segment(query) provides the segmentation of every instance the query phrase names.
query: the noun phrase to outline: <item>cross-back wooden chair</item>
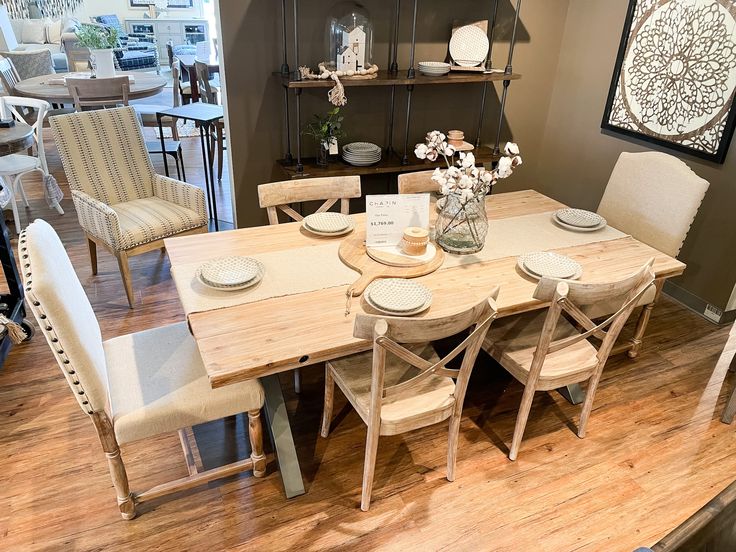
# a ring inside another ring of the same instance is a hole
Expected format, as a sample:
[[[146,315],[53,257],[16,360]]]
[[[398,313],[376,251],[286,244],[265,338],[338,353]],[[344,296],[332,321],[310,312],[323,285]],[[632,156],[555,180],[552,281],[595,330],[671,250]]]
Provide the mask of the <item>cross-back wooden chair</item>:
[[[435,193],[439,192],[440,188],[439,184],[431,180],[434,171],[422,171],[418,172],[404,173],[398,175],[398,194]]]
[[[618,281],[594,284],[543,278],[535,289],[534,298],[551,304],[548,309],[505,318],[495,325],[486,337],[483,348],[521,383],[525,386],[509,454],[511,461],[516,459],[536,391],[550,391],[564,386],[588,381],[586,394],[578,427],[578,436],[583,439],[600,377],[613,347],[624,325],[640,299],[654,284],[653,263],[652,259],[632,275]],[[585,307],[601,301],[617,301],[620,308],[602,322],[595,323],[582,311]],[[587,340],[594,337],[601,341],[598,349]],[[579,328],[563,317],[563,313],[570,317]]]
[[[0,57],[0,80],[5,91],[6,95],[15,95],[15,87],[21,79],[14,65],[10,59],[4,57]]]
[[[266,208],[270,225],[279,224],[278,210],[282,211],[295,221],[303,221],[303,216],[294,210],[289,204],[311,201],[325,201],[315,212],[325,212],[340,200],[340,213],[349,214],[349,202],[351,198],[357,198],[361,196],[361,185],[359,176],[348,176],[346,177],[328,177],[307,179],[296,181],[286,181],[263,184],[258,186],[259,203],[261,208]],[[298,394],[301,390],[301,384],[300,369],[294,369],[295,390]]]
[[[100,108],[124,106],[128,105],[130,90],[130,79],[126,76],[117,77],[89,79],[85,78],[66,78],[66,84],[74,101],[74,107],[79,113],[87,108],[99,109]]]
[[[191,103],[191,84],[182,81],[181,61],[174,56],[171,66],[172,82],[174,94],[176,98],[174,105],[176,107],[182,104],[187,104]]]
[[[340,200],[340,213],[349,214],[349,203],[351,198],[357,198],[361,196],[360,176],[344,176],[342,177],[327,177],[306,179],[295,181],[286,181],[264,184],[258,186],[259,203],[261,208],[266,208],[270,224],[279,224],[278,211],[280,210],[295,221],[303,221],[303,217],[288,204],[312,201],[325,201],[315,212],[321,213],[328,210]]]
[[[361,510],[368,511],[370,504],[379,436],[399,434],[442,422],[450,418],[447,459],[447,479],[454,482],[458,436],[464,400],[469,378],[485,335],[497,315],[496,299],[500,288],[496,287],[491,292],[489,298],[472,307],[441,318],[406,318],[379,316],[361,313],[356,316],[353,336],[373,342],[372,350],[326,363],[324,408],[320,435],[328,437],[333,407],[335,383],[339,387],[367,426],[367,432],[362,489]],[[470,329],[469,335],[441,360],[429,342],[459,334]],[[463,354],[460,369],[454,369],[446,365]]]
[[[195,60],[194,64],[199,98],[201,102],[211,104],[219,104],[219,89],[213,84],[208,63],[199,60]],[[223,161],[225,148],[224,121],[222,119],[214,123],[215,131],[213,138],[212,150],[217,150],[218,181],[221,181],[223,172]],[[214,163],[214,157],[211,157],[210,164]]]

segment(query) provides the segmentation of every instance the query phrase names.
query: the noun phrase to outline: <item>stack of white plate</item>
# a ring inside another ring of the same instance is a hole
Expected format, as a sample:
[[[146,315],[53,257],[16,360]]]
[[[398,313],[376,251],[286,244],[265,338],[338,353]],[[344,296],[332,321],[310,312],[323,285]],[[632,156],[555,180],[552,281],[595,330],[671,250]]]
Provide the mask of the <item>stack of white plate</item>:
[[[389,278],[375,281],[368,286],[364,293],[364,297],[369,306],[382,313],[394,316],[410,316],[423,312],[431,305],[432,295],[430,290],[425,286],[415,281],[397,278]]]
[[[303,221],[303,227],[308,231],[315,234],[323,236],[340,236],[351,232],[354,228],[353,219],[347,215],[333,212],[326,212],[322,213],[316,213],[305,217]]]
[[[555,212],[553,216],[553,220],[562,227],[573,231],[590,232],[598,230],[606,227],[607,221],[601,216],[596,213],[584,210],[571,208],[564,208]]]
[[[533,278],[538,279],[543,277],[561,279],[578,279],[582,274],[582,268],[580,264],[566,256],[551,252],[533,252],[519,257],[517,263],[520,269],[525,273]]]
[[[428,61],[426,62],[421,62],[418,64],[419,70],[422,74],[429,76],[440,76],[445,75],[449,73],[451,69],[451,65],[449,63]]]
[[[258,260],[249,257],[231,256],[212,260],[205,263],[197,269],[196,274],[201,283],[208,287],[222,291],[231,291],[243,289],[250,287],[260,282],[263,277],[264,267]]]
[[[344,161],[353,166],[369,166],[378,163],[381,159],[382,152],[380,147],[375,144],[364,142],[354,142],[343,146],[342,157]]]

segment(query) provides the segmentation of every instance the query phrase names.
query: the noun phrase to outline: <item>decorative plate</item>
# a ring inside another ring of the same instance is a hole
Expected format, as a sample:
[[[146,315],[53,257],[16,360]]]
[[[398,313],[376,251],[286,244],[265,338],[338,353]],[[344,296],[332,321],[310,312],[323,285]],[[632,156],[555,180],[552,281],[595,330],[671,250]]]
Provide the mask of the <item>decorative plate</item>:
[[[202,280],[206,282],[213,287],[224,287],[239,286],[249,282],[257,276],[262,270],[262,264],[255,259],[247,257],[237,256],[231,256],[215,259],[207,262],[200,266],[198,270]]]
[[[365,301],[370,307],[379,312],[386,315],[391,316],[401,316],[405,317],[414,315],[419,314],[427,310],[431,305],[431,298],[424,304],[416,309],[409,311],[405,311],[399,312],[386,310],[379,307],[371,301],[370,297],[366,294],[363,295]]]
[[[523,267],[537,276],[564,279],[568,279],[574,276],[578,271],[582,270],[580,264],[568,257],[551,252],[535,252],[524,255],[520,257]]]
[[[558,219],[556,215],[553,214],[552,219],[556,224],[565,229],[577,232],[594,232],[602,229],[607,226],[607,221],[603,217],[600,224],[596,226],[592,227],[583,227],[573,226],[565,223]]]
[[[453,34],[449,44],[450,55],[455,63],[461,66],[476,66],[482,63],[486,58],[490,46],[487,34],[482,29],[475,25],[467,25],[457,29]]]
[[[316,213],[306,216],[303,221],[307,229],[323,233],[336,233],[345,231],[352,226],[352,219],[347,215],[341,213],[329,212]]]
[[[425,286],[413,280],[397,278],[388,278],[375,281],[369,285],[365,292],[365,296],[369,299],[371,304],[382,310],[394,313],[406,313],[420,309],[430,301],[432,297],[431,291]]]
[[[258,261],[254,259],[247,259],[255,264],[257,271],[254,276],[254,277],[249,280],[239,284],[225,285],[217,285],[207,279],[203,276],[203,270],[206,265],[204,265],[196,270],[196,278],[205,286],[219,291],[236,291],[251,287],[259,283],[262,279],[266,268]],[[241,257],[241,259],[246,259],[248,258]]]
[[[525,268],[522,261],[522,257],[517,260],[517,266],[521,272],[525,274],[531,278],[538,281],[541,280],[541,276],[534,273]],[[583,272],[581,267],[579,271],[566,280],[577,280],[581,277]]]
[[[590,228],[599,226],[604,219],[596,213],[580,209],[568,208],[564,208],[554,212],[558,220],[570,226],[573,226],[581,228]]]

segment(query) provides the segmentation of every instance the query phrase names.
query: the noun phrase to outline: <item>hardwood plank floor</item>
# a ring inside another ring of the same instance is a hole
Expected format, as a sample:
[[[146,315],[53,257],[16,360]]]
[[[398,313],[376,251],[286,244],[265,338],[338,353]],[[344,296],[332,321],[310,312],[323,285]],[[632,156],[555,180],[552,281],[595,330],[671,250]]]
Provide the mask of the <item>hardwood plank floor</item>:
[[[286,501],[272,456],[266,478],[258,480],[247,474],[143,505],[140,518],[124,523],[118,514],[104,456],[89,420],[78,408],[42,336],[14,349],[0,374],[0,549],[12,551],[55,550],[395,550],[469,550],[630,551],[641,545],[651,545],[727,486],[736,474],[736,428],[717,421],[736,377],[727,370],[736,348],[727,328],[717,328],[666,298],[652,317],[645,349],[636,361],[615,357],[604,373],[585,440],[578,439],[572,431],[581,411],[554,393],[537,395],[517,462],[505,458],[523,388],[486,357],[481,359],[471,379],[460,435],[456,482],[445,481],[447,431],[446,424],[380,440],[372,506],[366,514],[359,509],[365,427],[338,392],[330,438],[319,438],[323,377],[321,366],[304,369],[302,395],[295,395],[289,374],[282,378],[308,494]],[[67,212],[62,218],[46,207],[37,187],[29,178],[30,216],[46,218],[60,233],[100,321],[104,338],[182,320],[182,312],[170,277],[168,259],[156,252],[132,258],[131,265],[139,307],[129,311],[114,258],[100,251],[99,275],[92,278],[86,246],[69,199],[62,204]],[[122,447],[134,491],[187,474],[176,434]],[[248,453],[242,416],[194,428],[200,454],[207,467]],[[65,182],[54,147],[48,143],[49,162],[59,182]],[[188,159],[197,159],[198,143],[185,139]],[[191,182],[197,179],[196,168],[188,169]]]

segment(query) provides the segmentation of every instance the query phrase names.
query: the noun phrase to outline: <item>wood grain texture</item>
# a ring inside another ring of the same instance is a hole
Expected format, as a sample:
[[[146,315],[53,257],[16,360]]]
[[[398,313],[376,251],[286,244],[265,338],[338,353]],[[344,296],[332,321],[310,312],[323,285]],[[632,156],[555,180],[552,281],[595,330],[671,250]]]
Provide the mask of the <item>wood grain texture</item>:
[[[50,103],[73,104],[74,99],[70,90],[64,85],[47,84],[50,75],[45,75],[22,80],[15,85],[15,95],[45,100]],[[129,99],[139,99],[157,95],[166,85],[166,79],[155,74],[143,72],[135,72],[135,82],[130,83]]]

